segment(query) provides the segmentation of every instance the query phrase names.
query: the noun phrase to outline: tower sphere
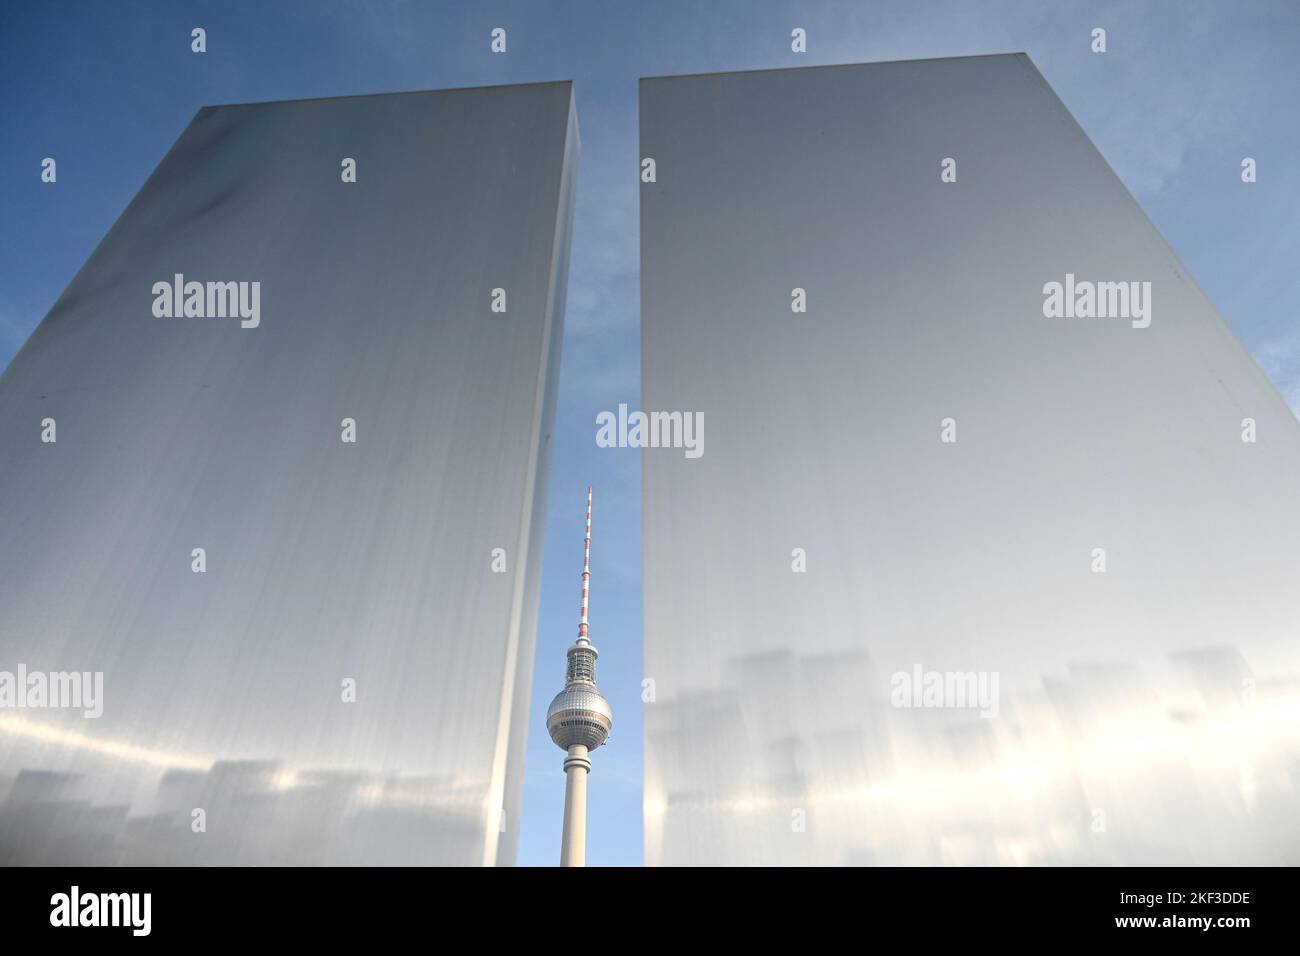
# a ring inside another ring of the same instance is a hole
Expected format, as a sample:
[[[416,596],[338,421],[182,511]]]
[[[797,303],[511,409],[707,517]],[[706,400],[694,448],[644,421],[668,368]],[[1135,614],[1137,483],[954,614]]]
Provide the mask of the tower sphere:
[[[583,745],[590,751],[599,747],[608,739],[612,726],[612,710],[606,698],[597,691],[593,685],[579,685],[568,686],[555,697],[548,708],[546,723],[549,734],[556,745],[565,750],[574,745]]]

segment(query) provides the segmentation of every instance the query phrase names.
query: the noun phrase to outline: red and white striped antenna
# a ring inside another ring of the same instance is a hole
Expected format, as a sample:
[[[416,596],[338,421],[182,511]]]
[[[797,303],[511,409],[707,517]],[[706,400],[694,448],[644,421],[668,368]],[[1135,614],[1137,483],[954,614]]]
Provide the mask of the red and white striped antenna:
[[[580,621],[577,641],[589,644],[588,631],[588,612],[590,569],[592,495],[592,486],[588,485],[588,489],[584,554],[584,561],[582,575],[582,589],[580,613]]]

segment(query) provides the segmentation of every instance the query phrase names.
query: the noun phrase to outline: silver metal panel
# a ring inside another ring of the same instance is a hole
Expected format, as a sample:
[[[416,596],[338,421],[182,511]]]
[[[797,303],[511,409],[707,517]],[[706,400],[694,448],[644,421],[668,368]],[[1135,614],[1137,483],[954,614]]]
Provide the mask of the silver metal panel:
[[[645,672],[657,691],[646,707],[646,856],[650,864],[1300,863],[1300,486],[1300,426],[1027,57],[1012,55],[642,80],[641,155],[656,160],[656,182],[641,185],[643,409],[701,412],[707,424],[702,458],[663,448],[644,453]],[[1151,320],[1045,318],[1044,286],[1069,274],[1088,281],[1151,281]],[[941,182],[942,159],[957,159],[957,182]],[[793,288],[807,290],[807,313],[791,312]],[[1257,442],[1243,442],[1244,418],[1256,421]],[[951,417],[957,441],[941,440]]]
[[[203,108],[0,379],[0,671],[103,672],[102,716],[52,707],[0,710],[0,863],[469,864],[513,862],[519,808],[577,141],[570,83]],[[197,281],[260,281],[260,325],[244,329],[237,318],[155,318],[151,286],[178,273]],[[343,158],[357,160],[357,182],[342,182]],[[356,420],[356,443],[342,442],[342,419]],[[56,443],[41,442],[44,418],[56,420]],[[206,549],[206,572],[192,570],[192,549]],[[506,312],[491,311],[494,288],[506,290]],[[355,681],[355,702],[345,702],[345,680]]]

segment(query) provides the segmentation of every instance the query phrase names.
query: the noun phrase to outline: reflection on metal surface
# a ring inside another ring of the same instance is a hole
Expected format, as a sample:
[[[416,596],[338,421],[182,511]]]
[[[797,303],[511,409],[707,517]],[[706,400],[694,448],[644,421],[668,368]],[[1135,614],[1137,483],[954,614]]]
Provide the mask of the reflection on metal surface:
[[[667,780],[708,780],[708,789],[681,786],[646,798],[647,825],[659,836],[660,862],[923,864],[1125,864],[1151,856],[1172,864],[1239,859],[1283,863],[1300,851],[1292,830],[1297,794],[1297,730],[1300,725],[1300,678],[1261,686],[1245,696],[1233,674],[1207,670],[1214,692],[1206,693],[1193,678],[1150,693],[1136,674],[1108,675],[1105,669],[1076,668],[1042,693],[1007,702],[995,721],[971,713],[917,712],[894,709],[865,656],[829,655],[823,659],[778,654],[729,663],[739,675],[729,688],[655,704],[647,710],[654,722],[648,758]],[[791,828],[795,810],[808,827]]]
[[[202,109],[0,380],[0,670],[103,672],[103,716],[48,706],[0,710],[0,864],[510,863],[514,860],[572,201],[578,136],[570,84],[558,83]],[[188,281],[259,283],[259,320],[157,316],[151,288],[180,274]],[[340,175],[343,158],[356,160],[356,182]],[[57,422],[56,442],[41,441],[45,419]]]
[[[644,451],[645,669],[657,692],[646,708],[646,860],[652,864],[1167,864],[1300,863],[1300,589],[1294,584],[1300,538],[1300,426],[1025,56],[1016,55],[643,80],[640,155],[656,159],[657,182],[641,186],[644,408],[692,410],[709,418],[709,450],[694,462],[668,452]],[[1066,278],[1151,284],[1142,321],[1047,317],[1043,286]],[[956,181],[940,178],[946,158],[956,158]],[[1243,441],[1243,419],[1253,419],[1258,440]],[[804,289],[805,313],[792,309],[793,290]]]

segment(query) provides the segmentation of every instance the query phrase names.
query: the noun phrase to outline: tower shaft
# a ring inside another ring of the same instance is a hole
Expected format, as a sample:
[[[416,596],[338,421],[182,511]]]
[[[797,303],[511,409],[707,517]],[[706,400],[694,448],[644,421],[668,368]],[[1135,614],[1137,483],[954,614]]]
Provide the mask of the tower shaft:
[[[591,766],[586,745],[576,744],[569,748],[564,764],[566,779],[564,814],[560,866],[565,867],[585,867],[587,779]]]

